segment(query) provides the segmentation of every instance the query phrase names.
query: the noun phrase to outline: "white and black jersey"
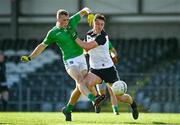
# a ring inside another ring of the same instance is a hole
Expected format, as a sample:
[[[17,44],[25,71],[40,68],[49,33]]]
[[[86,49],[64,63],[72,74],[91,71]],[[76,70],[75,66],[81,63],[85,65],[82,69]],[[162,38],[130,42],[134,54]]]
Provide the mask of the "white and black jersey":
[[[90,67],[96,69],[102,69],[112,67],[114,65],[110,56],[109,51],[109,39],[107,33],[104,31],[103,31],[99,34],[94,34],[92,30],[88,32],[86,36],[86,40],[84,40],[88,42],[92,41],[96,41],[99,46],[88,51],[88,54],[90,55],[89,64],[90,62]]]
[[[108,83],[114,83],[114,82],[119,80],[119,78],[118,73],[110,56],[109,51],[109,39],[107,33],[104,31],[103,31],[99,34],[94,34],[92,30],[88,32],[86,36],[85,41],[89,42],[92,41],[96,41],[98,45],[97,47],[92,49],[88,51],[89,57],[90,71],[94,74],[98,76],[103,80]]]

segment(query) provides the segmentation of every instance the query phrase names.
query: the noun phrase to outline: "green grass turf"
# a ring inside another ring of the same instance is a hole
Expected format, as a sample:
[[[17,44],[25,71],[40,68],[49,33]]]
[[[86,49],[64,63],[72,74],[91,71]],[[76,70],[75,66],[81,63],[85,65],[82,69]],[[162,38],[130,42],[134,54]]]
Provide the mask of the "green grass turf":
[[[37,112],[1,112],[0,115],[0,125],[54,125],[81,124],[88,125],[86,124],[93,125],[102,125],[107,124],[105,125],[116,124],[169,124],[178,124],[180,125],[180,114],[176,114],[172,113],[173,114],[161,113],[140,113],[139,119],[138,120],[134,120],[131,115],[131,113],[119,113],[121,114],[117,116],[112,113],[103,113],[98,114],[90,112],[83,113],[79,112],[77,112],[73,113],[73,121],[71,122],[65,122],[64,117],[65,116],[61,113],[55,112],[51,113]]]

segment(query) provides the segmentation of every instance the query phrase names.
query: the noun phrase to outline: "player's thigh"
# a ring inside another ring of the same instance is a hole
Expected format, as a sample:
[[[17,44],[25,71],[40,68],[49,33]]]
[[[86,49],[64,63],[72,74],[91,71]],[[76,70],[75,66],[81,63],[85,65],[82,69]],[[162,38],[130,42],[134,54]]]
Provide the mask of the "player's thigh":
[[[79,81],[83,80],[83,75],[82,75],[80,70],[78,66],[74,65],[72,66],[70,66],[67,70],[68,74],[77,82],[81,82]]]
[[[88,87],[92,87],[96,85],[96,84],[100,84],[102,81],[102,79],[98,76],[90,72],[89,72],[85,78],[86,79],[84,79],[86,84],[87,84]]]
[[[79,65],[79,70],[80,68],[81,73],[83,76],[84,78],[87,74],[88,72],[87,64],[84,54],[80,56],[78,56],[76,60],[78,65]]]
[[[65,62],[65,66],[68,73],[75,81],[79,83],[80,82],[82,81],[84,77],[87,73],[87,64],[85,59],[84,54],[83,54],[79,56],[71,59],[66,60]]]
[[[88,72],[88,71],[89,70],[85,69],[81,71],[82,76],[85,78],[87,76]]]

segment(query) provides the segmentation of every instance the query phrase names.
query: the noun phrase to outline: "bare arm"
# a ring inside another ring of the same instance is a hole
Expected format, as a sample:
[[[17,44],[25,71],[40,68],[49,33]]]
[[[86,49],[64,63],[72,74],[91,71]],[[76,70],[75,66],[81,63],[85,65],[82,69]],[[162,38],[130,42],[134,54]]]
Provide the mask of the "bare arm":
[[[119,62],[119,58],[117,52],[114,47],[110,50],[109,49],[111,57],[111,58],[115,65],[116,64]]]
[[[98,46],[98,45],[96,41],[87,42],[83,42],[81,39],[77,38],[76,41],[79,46],[87,51],[89,51],[89,50],[94,48]]]
[[[116,48],[112,48],[110,51],[111,56],[113,57],[117,57],[118,55],[116,50],[114,49]]]
[[[30,57],[29,55],[30,59],[34,59],[35,58],[43,52],[47,46],[48,45],[46,45],[42,43],[40,43],[34,50],[30,55]]]

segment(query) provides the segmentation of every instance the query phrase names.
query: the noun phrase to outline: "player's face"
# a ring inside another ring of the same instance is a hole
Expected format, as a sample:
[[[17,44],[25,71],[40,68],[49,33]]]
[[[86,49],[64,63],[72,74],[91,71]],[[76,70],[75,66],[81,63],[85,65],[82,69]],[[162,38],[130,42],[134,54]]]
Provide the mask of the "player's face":
[[[63,15],[61,15],[59,19],[57,21],[59,22],[60,26],[60,27],[65,28],[68,26],[69,20],[69,16]]]
[[[94,21],[93,27],[94,25],[94,30],[98,33],[100,33],[104,28],[105,22],[103,20],[97,19]]]

